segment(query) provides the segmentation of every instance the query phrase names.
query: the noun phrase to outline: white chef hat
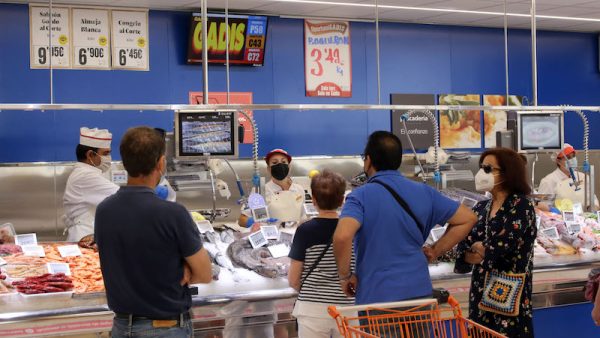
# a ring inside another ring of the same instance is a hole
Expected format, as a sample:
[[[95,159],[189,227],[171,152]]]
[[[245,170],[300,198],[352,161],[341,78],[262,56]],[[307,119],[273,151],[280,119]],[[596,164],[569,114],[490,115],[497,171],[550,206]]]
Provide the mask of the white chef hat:
[[[111,148],[112,134],[106,129],[99,129],[95,128],[91,129],[84,127],[80,128],[80,144],[94,148]]]

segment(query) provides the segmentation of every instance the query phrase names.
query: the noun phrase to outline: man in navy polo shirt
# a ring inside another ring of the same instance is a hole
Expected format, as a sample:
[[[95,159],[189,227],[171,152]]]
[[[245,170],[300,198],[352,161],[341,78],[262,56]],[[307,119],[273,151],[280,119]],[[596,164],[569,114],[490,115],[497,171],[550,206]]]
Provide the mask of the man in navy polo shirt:
[[[164,337],[191,337],[193,328],[190,319],[191,295],[188,284],[210,282],[212,276],[210,259],[202,245],[197,227],[184,207],[176,203],[163,200],[155,194],[154,190],[166,171],[165,146],[164,139],[153,128],[138,127],[127,130],[119,147],[124,166],[128,173],[127,186],[121,187],[119,191],[103,201],[97,208],[95,218],[95,237],[98,246],[102,273],[109,307],[115,314],[111,337],[134,337],[141,336]]]
[[[333,243],[342,290],[349,296],[356,296],[356,305],[384,302],[390,302],[432,296],[432,287],[428,267],[428,259],[432,260],[450,249],[468,235],[477,218],[471,210],[443,196],[438,192],[425,184],[415,182],[404,177],[398,171],[402,158],[402,144],[398,137],[386,131],[377,131],[370,135],[364,152],[364,170],[369,178],[366,184],[354,190],[346,199],[334,237]],[[443,225],[449,223],[447,231],[432,248],[422,249],[431,229],[438,224]],[[356,260],[356,274],[350,270],[351,253],[353,240],[355,240]],[[397,194],[404,200],[408,208],[402,207],[388,188]]]

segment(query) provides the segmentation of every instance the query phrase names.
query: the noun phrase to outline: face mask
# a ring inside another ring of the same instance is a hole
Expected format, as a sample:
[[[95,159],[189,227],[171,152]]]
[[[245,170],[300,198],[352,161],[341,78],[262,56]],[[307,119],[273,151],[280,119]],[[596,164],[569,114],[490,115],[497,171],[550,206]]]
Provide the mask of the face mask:
[[[111,155],[107,155],[103,156],[96,153],[100,158],[101,160],[100,164],[97,166],[96,167],[102,171],[104,173],[108,171],[111,167],[111,162],[112,160]]]
[[[574,169],[578,167],[578,161],[576,157],[575,157],[571,159],[568,159],[567,163],[569,168],[573,168]]]
[[[271,168],[271,174],[273,178],[280,181],[286,178],[289,173],[289,165],[285,163],[277,163],[279,164],[272,165]]]
[[[491,173],[485,173],[484,169],[480,169],[476,175],[475,178],[475,187],[477,191],[484,191],[488,192],[492,190],[493,190],[494,186],[496,185],[494,177],[495,175],[490,172]]]

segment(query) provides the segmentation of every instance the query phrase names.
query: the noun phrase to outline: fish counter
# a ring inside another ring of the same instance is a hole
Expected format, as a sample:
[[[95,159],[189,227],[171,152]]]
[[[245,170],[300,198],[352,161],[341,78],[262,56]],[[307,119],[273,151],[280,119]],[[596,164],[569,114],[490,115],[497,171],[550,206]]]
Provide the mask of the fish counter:
[[[193,318],[196,337],[294,337],[295,325],[291,314],[295,300],[295,291],[288,287],[286,276],[289,263],[282,252],[271,252],[270,248],[290,245],[294,228],[282,228],[276,239],[269,239],[267,247],[253,248],[246,234],[232,225],[216,231],[205,231],[202,235],[205,246],[214,262],[214,282],[204,285],[193,285]],[[79,247],[80,254],[64,257],[65,246],[74,250],[72,242],[39,243],[43,249],[44,257],[25,256],[18,247],[10,244],[0,245],[0,252],[5,263],[1,270],[3,278],[0,293],[0,337],[43,337],[65,335],[107,334],[112,324],[112,313],[107,306],[97,252],[92,249]],[[582,287],[591,268],[600,264],[600,253],[593,250],[580,249],[568,254],[558,255],[542,254],[541,250],[536,250],[534,280],[534,306],[538,308],[583,302]],[[435,287],[445,288],[458,299],[465,308],[468,304],[468,295],[470,276],[454,274],[452,261],[435,263],[429,267]]]

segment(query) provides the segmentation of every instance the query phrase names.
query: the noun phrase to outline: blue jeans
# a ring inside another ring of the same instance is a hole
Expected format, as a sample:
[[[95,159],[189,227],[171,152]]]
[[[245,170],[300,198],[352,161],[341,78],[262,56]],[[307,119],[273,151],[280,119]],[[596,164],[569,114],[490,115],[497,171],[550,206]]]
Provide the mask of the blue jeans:
[[[145,337],[176,338],[188,338],[193,337],[193,328],[191,320],[187,319],[173,327],[165,328],[155,328],[152,324],[153,320],[135,320],[130,323],[128,319],[114,318],[111,336],[113,338]]]

